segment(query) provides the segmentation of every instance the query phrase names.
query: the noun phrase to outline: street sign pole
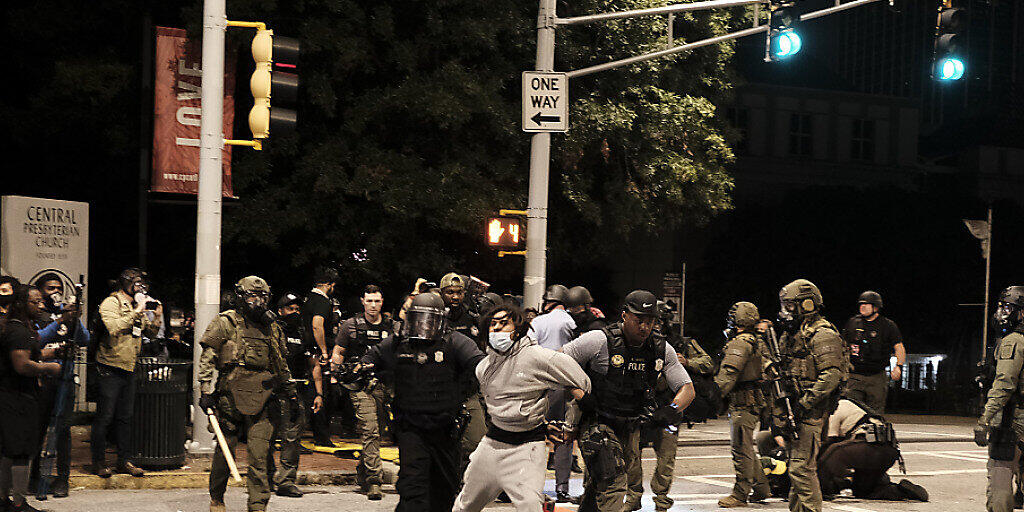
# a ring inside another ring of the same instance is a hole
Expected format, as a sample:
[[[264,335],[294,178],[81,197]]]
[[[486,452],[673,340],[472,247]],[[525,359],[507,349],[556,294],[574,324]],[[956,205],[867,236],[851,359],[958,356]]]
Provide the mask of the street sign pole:
[[[992,207],[990,203],[988,210],[988,233],[987,238],[984,242],[986,245],[985,257],[986,261],[985,266],[985,276],[983,316],[982,328],[983,328],[981,361],[986,361],[988,341],[988,318],[990,290],[990,267],[992,248],[992,239],[993,233],[992,224],[993,220],[992,215]]]
[[[546,131],[532,134],[530,165],[528,202],[526,251],[524,277],[524,303],[530,307],[540,308],[545,287],[546,271],[547,222],[551,133]],[[554,53],[556,6],[555,0],[539,0],[539,10],[537,32],[536,71],[554,71]]]
[[[195,314],[195,341],[193,345],[193,442],[189,448],[191,453],[209,453],[213,451],[213,436],[207,429],[207,415],[198,405],[201,388],[198,382],[199,363],[202,350],[199,341],[208,326],[219,313],[220,285],[220,253],[222,198],[222,155],[224,143],[223,120],[224,56],[226,22],[225,0],[204,0],[202,43],[201,106],[201,126],[197,212]]]

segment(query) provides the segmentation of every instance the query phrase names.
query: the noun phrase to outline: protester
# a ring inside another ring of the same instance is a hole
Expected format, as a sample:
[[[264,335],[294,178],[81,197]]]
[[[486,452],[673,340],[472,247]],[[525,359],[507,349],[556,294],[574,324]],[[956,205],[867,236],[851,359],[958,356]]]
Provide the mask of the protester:
[[[14,289],[19,283],[17,279],[11,276],[0,276],[0,315],[6,314],[7,309],[13,299]]]
[[[37,421],[41,412],[36,398],[38,378],[47,375],[54,376],[60,374],[61,366],[57,363],[42,363],[41,358],[54,358],[53,350],[41,350],[38,341],[38,335],[32,328],[32,318],[37,316],[45,304],[36,290],[35,298],[30,299],[30,291],[36,289],[17,284],[6,314],[0,321],[0,448],[3,457],[0,461],[0,503],[4,510],[33,512],[37,510],[26,502],[30,472],[30,461],[37,452],[40,434]]]

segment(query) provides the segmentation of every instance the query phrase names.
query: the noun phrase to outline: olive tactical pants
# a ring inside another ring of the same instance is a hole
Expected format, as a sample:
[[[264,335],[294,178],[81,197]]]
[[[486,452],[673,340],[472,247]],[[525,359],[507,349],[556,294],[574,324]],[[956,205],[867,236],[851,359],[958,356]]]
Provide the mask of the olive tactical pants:
[[[381,485],[383,472],[380,455],[381,433],[380,425],[384,422],[377,419],[384,413],[384,403],[387,398],[385,388],[382,384],[378,383],[372,387],[352,393],[352,398],[355,411],[357,428],[360,434],[363,447],[360,456],[360,460],[357,469],[357,482],[362,485]]]
[[[1014,497],[1013,478],[1019,467],[1021,451],[1012,430],[1003,428],[992,429],[989,439],[989,459],[987,463],[987,475],[988,483],[986,491],[986,508],[988,512],[1012,512],[1014,507]]]
[[[233,402],[227,395],[218,398],[216,415],[232,457],[242,434],[247,447],[247,466],[246,477],[248,496],[248,508],[250,512],[266,510],[270,497],[270,482],[268,472],[268,458],[274,429],[267,406],[257,415],[250,416],[241,414],[235,407]],[[230,472],[225,458],[218,442],[212,463],[209,481],[209,491],[212,501],[223,502],[225,492]]]
[[[863,375],[850,372],[845,396],[852,398],[869,407],[879,414],[884,414],[887,397],[889,379],[889,375],[883,371],[876,374],[868,375]]]
[[[656,454],[657,460],[650,484],[651,489],[654,494],[653,500],[658,511],[667,510],[672,507],[674,501],[668,497],[674,475],[674,468],[678,442],[678,425],[671,429],[664,427],[660,428],[653,441],[653,448]],[[639,456],[642,450],[637,449],[638,457],[634,459],[635,463],[630,465],[627,469],[628,477],[628,488],[626,500],[626,510],[631,510],[635,505],[639,504],[643,494],[642,469]]]
[[[731,495],[738,500],[746,502],[752,491],[757,490],[760,495],[769,496],[770,492],[767,480],[754,447],[753,432],[760,419],[760,412],[753,408],[731,407],[729,411],[731,451],[736,476],[736,480]]]
[[[791,484],[789,495],[789,510],[793,512],[822,512],[822,495],[817,474],[817,458],[819,454],[823,423],[823,419],[804,419],[799,422],[798,439],[786,439],[789,452],[789,473]]]
[[[578,511],[583,512],[621,512],[627,491],[627,468],[640,465],[638,450],[639,440],[639,429],[625,426],[614,429],[608,425],[591,420],[584,421],[580,433],[579,444],[587,469],[584,476],[584,491]]]

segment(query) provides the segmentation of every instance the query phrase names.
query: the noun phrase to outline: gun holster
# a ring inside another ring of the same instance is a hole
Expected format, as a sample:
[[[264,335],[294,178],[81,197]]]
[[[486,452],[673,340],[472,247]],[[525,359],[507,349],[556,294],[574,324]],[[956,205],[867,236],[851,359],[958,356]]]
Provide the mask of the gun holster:
[[[989,457],[994,460],[1001,461],[1010,461],[1015,458],[1017,439],[1011,428],[1005,428],[1000,426],[990,429],[988,438],[989,446]]]

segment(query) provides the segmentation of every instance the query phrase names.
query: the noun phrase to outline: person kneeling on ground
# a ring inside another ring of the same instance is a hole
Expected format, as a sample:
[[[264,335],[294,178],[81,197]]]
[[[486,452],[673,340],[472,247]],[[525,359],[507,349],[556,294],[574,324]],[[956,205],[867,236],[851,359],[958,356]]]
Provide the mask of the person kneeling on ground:
[[[929,495],[924,488],[903,478],[897,483],[892,483],[886,471],[898,462],[903,471],[903,461],[892,425],[865,405],[846,398],[840,400],[837,409],[829,418],[827,435],[817,459],[819,480],[823,494],[827,499],[838,495],[841,490],[848,488],[852,490],[853,497],[863,499],[900,501],[907,500],[928,501]],[[758,446],[763,456],[768,454],[774,447],[768,432],[760,432]],[[778,486],[772,485],[774,495]],[[774,473],[769,475],[770,481]]]

